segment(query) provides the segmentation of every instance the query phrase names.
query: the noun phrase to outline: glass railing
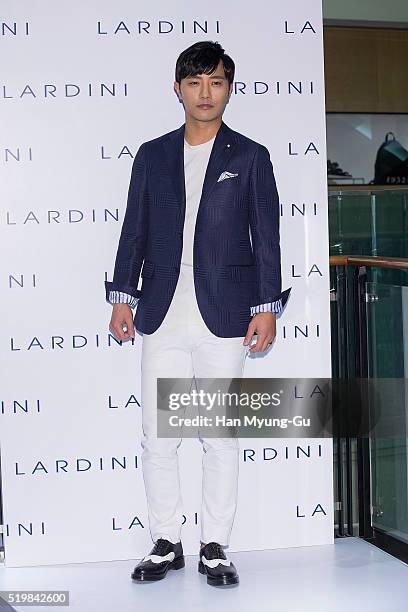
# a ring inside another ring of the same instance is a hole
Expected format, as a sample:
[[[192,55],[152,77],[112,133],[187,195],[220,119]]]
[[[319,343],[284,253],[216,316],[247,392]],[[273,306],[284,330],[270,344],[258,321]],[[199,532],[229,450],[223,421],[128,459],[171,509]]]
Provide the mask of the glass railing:
[[[403,560],[408,561],[408,316],[408,259],[364,256],[332,256],[330,260],[331,288],[331,313],[333,360],[332,378],[367,380],[367,393],[363,393],[361,400],[346,406],[337,406],[335,410],[334,455],[336,536],[352,535],[362,537]],[[355,429],[356,414],[364,415],[364,423],[357,435]]]
[[[372,402],[371,411],[372,419],[375,424],[375,435],[371,436],[370,452],[372,477],[372,526],[404,542],[408,542],[408,488],[407,401],[405,381],[408,377],[408,287],[388,285],[374,282],[366,282],[366,290],[370,298],[367,303],[366,333],[368,342],[367,358],[367,369],[369,378],[390,379],[388,389],[384,385],[377,401]]]
[[[330,255],[366,255],[408,258],[408,189],[404,188],[390,187],[367,189],[345,186],[339,189],[337,185],[335,189],[331,187],[329,193],[329,219]]]

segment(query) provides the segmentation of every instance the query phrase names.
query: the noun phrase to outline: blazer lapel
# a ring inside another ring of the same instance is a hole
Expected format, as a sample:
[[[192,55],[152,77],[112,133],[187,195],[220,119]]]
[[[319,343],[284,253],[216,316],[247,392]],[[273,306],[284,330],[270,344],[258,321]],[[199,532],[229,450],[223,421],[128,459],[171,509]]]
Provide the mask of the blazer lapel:
[[[207,200],[221,173],[226,169],[230,156],[233,151],[237,141],[233,131],[222,121],[215,138],[206,170],[200,202],[200,205]],[[168,137],[163,143],[166,160],[173,183],[175,192],[182,207],[184,207],[186,198],[185,189],[184,158],[184,139],[185,123]]]
[[[228,168],[228,162],[233,151],[236,143],[232,130],[223,122],[222,122],[215,139],[210,156],[204,180],[201,198],[200,205],[208,200],[212,190],[216,184],[221,173]]]
[[[185,186],[184,163],[184,123],[182,126],[170,134],[163,142],[165,157],[173,184],[177,198],[177,200],[183,207],[185,203]]]

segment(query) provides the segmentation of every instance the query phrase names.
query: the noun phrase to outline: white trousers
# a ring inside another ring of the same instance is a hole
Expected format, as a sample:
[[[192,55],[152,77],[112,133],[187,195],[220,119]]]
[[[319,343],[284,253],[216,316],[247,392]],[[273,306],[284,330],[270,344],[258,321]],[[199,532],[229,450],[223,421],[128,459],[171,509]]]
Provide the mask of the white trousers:
[[[222,378],[241,377],[249,347],[243,345],[244,337],[225,338],[214,335],[208,328],[203,320],[196,301],[192,266],[181,265],[180,275],[170,307],[160,327],[152,334],[143,334],[141,364],[142,442],[142,466],[147,502],[150,533],[154,542],[159,538],[164,538],[174,543],[180,541],[183,512],[179,473],[178,448],[183,438],[157,438],[157,378]],[[202,478],[201,539],[204,544],[213,541],[228,547],[237,504],[239,464],[239,442],[237,438],[200,438],[203,447]]]

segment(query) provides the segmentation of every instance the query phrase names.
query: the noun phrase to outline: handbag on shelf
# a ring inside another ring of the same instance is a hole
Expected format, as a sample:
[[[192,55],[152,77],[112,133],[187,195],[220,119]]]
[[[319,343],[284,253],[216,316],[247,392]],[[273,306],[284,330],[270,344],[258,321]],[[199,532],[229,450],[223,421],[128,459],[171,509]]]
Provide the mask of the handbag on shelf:
[[[385,140],[380,147],[377,153],[375,164],[375,176],[372,183],[384,185],[391,184],[408,184],[408,152],[395,137],[393,131],[386,134]]]

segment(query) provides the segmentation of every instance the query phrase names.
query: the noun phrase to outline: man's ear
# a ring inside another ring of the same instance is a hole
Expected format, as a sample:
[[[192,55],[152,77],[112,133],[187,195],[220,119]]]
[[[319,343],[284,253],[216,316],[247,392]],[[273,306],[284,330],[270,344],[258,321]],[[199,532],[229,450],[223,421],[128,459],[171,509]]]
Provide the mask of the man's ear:
[[[180,102],[182,101],[182,96],[180,91],[179,90],[179,86],[177,82],[175,80],[174,83],[173,87],[176,94]]]

